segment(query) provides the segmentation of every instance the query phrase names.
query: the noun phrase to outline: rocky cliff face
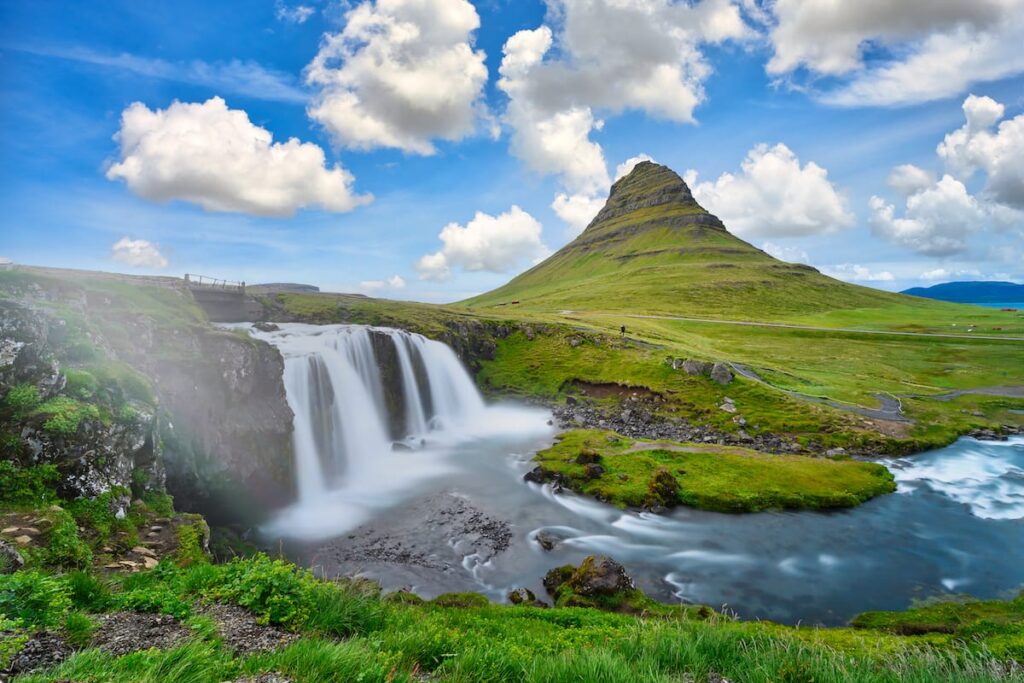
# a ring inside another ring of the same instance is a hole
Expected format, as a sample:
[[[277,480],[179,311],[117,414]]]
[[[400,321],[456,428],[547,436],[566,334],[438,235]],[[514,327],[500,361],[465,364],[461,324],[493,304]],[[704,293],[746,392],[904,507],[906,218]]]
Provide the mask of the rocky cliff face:
[[[87,279],[68,280],[9,273],[0,283],[0,393],[3,398],[5,428],[17,427],[17,433],[7,432],[3,456],[59,465],[68,494],[92,496],[116,486],[147,485],[162,488],[165,479],[180,508],[208,512],[215,521],[257,517],[294,499],[293,458],[291,448],[292,414],[286,403],[282,378],[283,360],[275,348],[242,335],[211,327],[185,291]],[[13,387],[33,386],[37,402],[25,415],[15,416],[9,404]]]
[[[68,382],[68,371],[59,360],[67,341],[67,324],[38,309],[11,301],[0,300],[0,390],[4,397],[1,414],[4,431],[2,459],[12,461],[23,467],[51,465],[59,471],[58,493],[67,498],[92,497],[111,492],[117,493],[112,503],[125,510],[132,494],[138,495],[148,490],[164,490],[164,472],[157,433],[158,425],[157,411],[152,403],[112,391],[101,393],[81,381],[83,373],[72,375],[76,382]]]

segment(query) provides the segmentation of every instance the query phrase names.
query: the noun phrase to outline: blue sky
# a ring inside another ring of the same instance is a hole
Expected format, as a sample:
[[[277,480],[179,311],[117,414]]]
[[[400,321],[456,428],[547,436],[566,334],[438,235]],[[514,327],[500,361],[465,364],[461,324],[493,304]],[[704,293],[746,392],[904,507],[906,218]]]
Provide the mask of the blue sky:
[[[857,5],[838,15],[822,0],[702,0],[477,0],[377,0],[370,2],[37,2],[0,2],[0,256],[20,263],[150,273],[199,273],[249,281],[304,281],[332,290],[447,302],[495,287],[571,239],[600,205],[620,163],[644,155],[687,175],[698,199],[745,239],[787,259],[806,261],[837,277],[891,290],[953,279],[1024,279],[1024,61],[1017,48],[1024,37],[1024,2],[984,0],[940,11],[928,0]]]

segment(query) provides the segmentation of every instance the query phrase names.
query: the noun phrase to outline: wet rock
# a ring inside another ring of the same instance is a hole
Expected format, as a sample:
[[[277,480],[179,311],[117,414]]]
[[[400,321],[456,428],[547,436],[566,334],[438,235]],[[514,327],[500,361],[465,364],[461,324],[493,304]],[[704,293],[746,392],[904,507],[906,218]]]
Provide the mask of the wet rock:
[[[528,588],[516,588],[507,595],[507,599],[514,605],[519,605],[524,604],[529,605],[536,602],[536,596]]]
[[[571,579],[575,571],[575,567],[571,565],[566,565],[549,570],[542,581],[545,588],[549,595],[555,597],[560,587]]]
[[[846,454],[846,448],[838,447],[829,449],[825,453],[828,458],[837,457],[842,456]]]
[[[525,474],[523,476],[524,481],[541,484],[545,483],[551,479],[551,473],[540,466],[537,466]]]
[[[634,584],[622,565],[607,556],[589,556],[583,562],[573,573],[568,582],[576,594],[587,597],[610,596],[626,591],[634,590]]]
[[[258,322],[253,325],[253,328],[261,332],[273,332],[280,331],[280,327],[278,325],[268,322]]]
[[[540,547],[545,551],[549,552],[556,548],[561,543],[562,539],[558,536],[550,532],[541,530],[537,533],[534,538]]]
[[[730,384],[734,378],[731,368],[726,363],[718,362],[713,365],[710,374],[711,379],[719,384],[724,385]]]

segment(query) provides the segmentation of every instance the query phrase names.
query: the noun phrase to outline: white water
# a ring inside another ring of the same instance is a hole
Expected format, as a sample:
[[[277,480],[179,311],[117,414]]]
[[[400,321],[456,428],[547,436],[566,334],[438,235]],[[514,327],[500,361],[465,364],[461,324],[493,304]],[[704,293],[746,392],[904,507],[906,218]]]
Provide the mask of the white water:
[[[321,326],[283,323],[277,332],[259,332],[246,325],[251,334],[279,348],[285,361],[284,381],[288,403],[294,414],[294,442],[299,502],[279,515],[268,530],[278,535],[311,540],[337,536],[367,521],[376,511],[399,503],[416,484],[451,470],[447,458],[449,449],[469,440],[505,434],[543,435],[551,432],[545,411],[507,406],[486,406],[469,375],[449,346],[402,330],[352,325]],[[374,337],[392,345],[398,363],[405,427],[402,434],[391,434],[381,373],[374,346]]]

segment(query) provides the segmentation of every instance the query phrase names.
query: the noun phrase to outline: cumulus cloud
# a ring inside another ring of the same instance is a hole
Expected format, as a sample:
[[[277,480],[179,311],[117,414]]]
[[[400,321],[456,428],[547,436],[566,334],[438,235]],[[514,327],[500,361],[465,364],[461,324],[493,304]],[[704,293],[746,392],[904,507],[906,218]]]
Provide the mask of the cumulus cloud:
[[[642,162],[647,161],[656,163],[654,159],[645,153],[642,153],[628,159],[617,166],[615,174],[615,182],[632,172],[637,165]]]
[[[875,233],[919,253],[931,256],[947,256],[967,250],[967,238],[982,227],[986,219],[986,213],[975,198],[969,194],[963,183],[947,174],[934,184],[908,196],[903,216],[897,216],[896,207],[876,195],[871,198],[869,204],[872,211],[870,225]]]
[[[966,122],[963,127],[947,135],[936,151],[949,169],[967,180],[980,170],[986,175],[985,195],[994,201],[1018,209],[1024,209],[1024,115],[1003,121],[1005,107],[991,98],[970,95],[963,104]]]
[[[106,175],[109,180],[122,180],[137,195],[152,201],[183,200],[197,204],[210,211],[238,212],[263,216],[288,216],[303,208],[317,207],[334,212],[346,212],[373,199],[368,195],[358,195],[352,191],[353,175],[339,165],[327,166],[324,152],[319,146],[294,139],[275,143],[270,132],[252,124],[244,111],[229,109],[223,99],[215,97],[203,103],[173,103],[165,110],[151,110],[142,103],[134,103],[123,112],[120,129],[115,138],[119,143],[121,159],[109,167]]]
[[[161,253],[158,246],[146,240],[134,240],[127,237],[123,237],[112,245],[112,260],[135,268],[162,269],[168,267],[168,260]]]
[[[797,247],[781,245],[768,241],[761,245],[762,250],[777,259],[788,262],[810,264],[810,258],[807,252]]]
[[[961,279],[965,277],[976,278],[981,278],[982,274],[977,269],[948,269],[942,267],[922,272],[918,279],[926,281],[947,281],[955,279]]]
[[[558,193],[551,206],[554,211],[568,226],[570,235],[574,237],[582,232],[594,218],[603,206],[605,201],[603,197],[584,194],[574,194]]]
[[[895,276],[890,271],[873,271],[868,267],[859,264],[846,263],[830,266],[821,267],[821,272],[831,277],[845,281],[856,282],[886,282],[895,280]]]
[[[766,68],[773,75],[788,74],[801,68],[824,75],[850,77],[837,89],[823,94],[824,101],[841,106],[901,105],[957,95],[972,84],[1007,77],[1024,71],[1024,54],[1018,49],[1024,34],[1024,0],[902,0],[898,3],[884,0],[838,3],[828,0],[778,0],[771,5],[770,38],[774,53]],[[867,63],[863,55],[871,48],[876,56]]]
[[[290,6],[279,0],[275,4],[275,15],[278,20],[290,23],[303,24],[315,13],[315,9],[311,6],[303,5]]]
[[[460,140],[473,133],[485,109],[481,99],[487,79],[484,52],[473,48],[473,35],[480,23],[478,13],[467,0],[380,0],[363,2],[346,13],[343,31],[326,35],[316,56],[306,69],[307,82],[320,91],[308,110],[309,115],[324,126],[339,144],[354,149],[394,148],[423,155],[435,153],[433,139]]]
[[[550,252],[541,239],[542,226],[537,220],[514,204],[509,211],[496,216],[478,212],[465,226],[455,223],[447,224],[438,235],[444,246],[437,252],[423,256],[415,265],[420,279],[442,281],[450,278],[452,268],[459,267],[467,271],[485,271],[503,274],[525,261],[535,261],[547,256]]]
[[[762,144],[755,146],[742,163],[740,175],[725,173],[713,182],[697,182],[697,171],[687,171],[685,178],[698,202],[721,218],[731,232],[743,236],[785,237],[829,233],[853,224],[856,218],[847,210],[845,200],[828,179],[827,171],[813,162],[801,165],[799,158],[785,145],[780,143],[772,147]]]
[[[631,108],[659,118],[685,123],[694,122],[694,109],[704,98],[703,83],[711,71],[701,51],[702,45],[747,37],[749,31],[737,6],[728,0],[707,0],[693,5],[666,0],[550,0],[547,23],[535,29],[519,31],[505,42],[498,86],[510,98],[502,120],[511,128],[511,151],[537,173],[557,175],[565,191],[564,199],[555,198],[556,211],[577,230],[586,224],[575,209],[596,201],[611,184],[602,148],[590,135],[602,129],[603,121],[595,112],[614,115]]]
[[[889,176],[887,182],[890,187],[906,197],[917,193],[931,186],[936,181],[933,173],[911,164],[904,164],[895,167]]]
[[[359,290],[366,293],[378,293],[384,291],[396,291],[406,288],[406,281],[400,276],[396,274],[386,279],[380,280],[364,280],[359,283]]]
[[[919,253],[943,257],[968,251],[970,235],[984,231],[1024,234],[1024,115],[1005,120],[1005,107],[991,98],[971,95],[962,103],[966,122],[961,128],[946,135],[936,151],[948,171],[937,182],[932,173],[916,166],[906,165],[896,167],[889,178],[889,185],[901,195],[905,203],[900,216],[896,206],[877,196],[870,199],[872,229],[878,234]],[[980,171],[984,176],[984,188],[975,196],[964,184]]]

